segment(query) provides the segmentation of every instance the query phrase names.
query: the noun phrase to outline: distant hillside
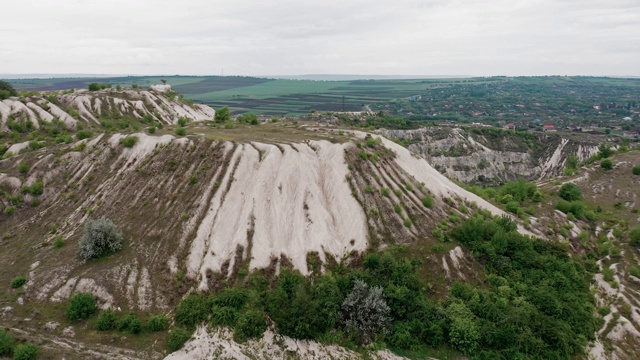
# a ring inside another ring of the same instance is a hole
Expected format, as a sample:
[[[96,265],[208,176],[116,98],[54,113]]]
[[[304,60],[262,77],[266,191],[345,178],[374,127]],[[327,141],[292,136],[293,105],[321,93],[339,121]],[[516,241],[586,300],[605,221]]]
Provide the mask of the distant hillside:
[[[96,91],[83,90],[69,91],[58,91],[43,93],[34,92],[0,101],[0,128],[6,132],[10,126],[28,127],[38,129],[41,121],[48,123],[55,121],[62,121],[68,129],[76,129],[78,122],[97,125],[104,121],[112,122],[119,119],[130,119],[148,122],[159,122],[165,124],[174,124],[182,117],[195,121],[212,120],[215,114],[213,109],[205,105],[184,102],[170,87],[159,86],[151,89],[139,90],[132,89],[120,90],[113,88]]]

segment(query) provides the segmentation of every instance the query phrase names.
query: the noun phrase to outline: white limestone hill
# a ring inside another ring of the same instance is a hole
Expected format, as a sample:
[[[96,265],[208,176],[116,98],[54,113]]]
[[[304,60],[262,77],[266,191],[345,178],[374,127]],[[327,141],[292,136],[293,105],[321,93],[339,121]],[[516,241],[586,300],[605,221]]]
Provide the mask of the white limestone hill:
[[[39,122],[50,122],[56,119],[63,122],[70,129],[75,129],[77,123],[99,124],[101,119],[119,119],[123,118],[140,119],[148,114],[153,120],[166,124],[174,124],[182,117],[195,121],[212,120],[216,112],[208,106],[184,101],[172,91],[169,85],[159,85],[148,89],[129,89],[119,90],[112,88],[96,91],[80,90],[45,92],[26,97],[13,97],[0,101],[0,130],[6,131],[9,118],[13,121],[26,121],[31,123],[35,129],[40,127]]]

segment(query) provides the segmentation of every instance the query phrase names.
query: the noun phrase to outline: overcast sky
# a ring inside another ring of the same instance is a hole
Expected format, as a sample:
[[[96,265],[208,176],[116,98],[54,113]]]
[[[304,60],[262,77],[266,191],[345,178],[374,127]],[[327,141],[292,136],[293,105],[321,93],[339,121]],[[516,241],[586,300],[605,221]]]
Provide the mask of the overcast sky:
[[[295,0],[171,0],[55,0],[4,0],[0,5],[0,73],[178,74],[220,75],[223,68],[226,75],[370,74],[411,75],[640,75],[640,0],[365,0],[327,0],[317,1]]]

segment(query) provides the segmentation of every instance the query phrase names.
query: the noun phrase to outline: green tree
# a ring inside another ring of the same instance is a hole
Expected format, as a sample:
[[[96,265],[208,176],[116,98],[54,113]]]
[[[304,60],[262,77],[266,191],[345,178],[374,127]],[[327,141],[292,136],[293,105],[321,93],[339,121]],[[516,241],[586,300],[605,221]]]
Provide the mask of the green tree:
[[[215,112],[215,122],[218,123],[224,123],[230,120],[230,112],[229,108],[225,106]]]
[[[94,314],[97,310],[95,299],[93,295],[89,293],[84,293],[78,292],[73,294],[69,300],[69,306],[66,313],[67,318],[72,321],[78,321],[89,317]]]
[[[0,80],[0,100],[3,100],[10,97],[19,95],[17,93],[17,92],[10,83],[6,82],[7,81]]]
[[[559,196],[563,199],[567,201],[575,201],[582,200],[583,197],[581,189],[576,185],[572,183],[566,183],[561,186],[559,192]]]
[[[359,336],[361,343],[368,344],[374,335],[385,330],[390,321],[390,309],[384,298],[382,287],[371,287],[361,280],[355,280],[353,289],[347,296],[342,304],[343,318],[348,330]]]

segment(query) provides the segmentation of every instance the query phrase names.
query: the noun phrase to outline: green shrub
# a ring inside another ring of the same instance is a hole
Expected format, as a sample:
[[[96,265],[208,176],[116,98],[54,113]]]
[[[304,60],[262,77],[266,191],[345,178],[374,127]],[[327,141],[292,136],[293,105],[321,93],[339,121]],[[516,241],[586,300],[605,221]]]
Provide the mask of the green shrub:
[[[0,329],[0,357],[5,356],[9,356],[12,354],[15,347],[15,339],[6,331],[2,329]]]
[[[258,125],[259,121],[256,114],[251,113],[248,113],[240,115],[235,119],[240,123],[247,123],[253,125]]]
[[[429,196],[430,195],[425,195],[422,199],[422,203],[424,207],[431,209],[433,205],[433,197]]]
[[[115,324],[115,328],[120,331],[127,331],[133,334],[139,334],[142,330],[142,325],[138,317],[134,314],[128,314],[116,320]]]
[[[17,209],[13,206],[7,206],[4,210],[4,214],[8,216],[11,216],[15,214],[16,210]]]
[[[30,194],[34,196],[38,196],[43,194],[44,189],[43,182],[41,181],[37,181],[35,182],[29,186],[23,186],[20,190],[22,194]]]
[[[580,188],[576,185],[572,183],[567,183],[563,185],[562,186],[559,191],[559,196],[563,199],[567,201],[575,201],[582,200],[583,198],[582,192]]]
[[[150,331],[155,332],[165,331],[168,327],[169,323],[168,318],[163,314],[159,315],[151,316],[147,322],[147,327]]]
[[[607,170],[611,170],[613,168],[613,164],[611,160],[607,159],[602,161],[601,161],[600,165],[603,169]]]
[[[29,167],[27,163],[23,161],[21,161],[18,165],[17,169],[21,174],[25,174],[29,171]]]
[[[76,138],[79,140],[87,139],[93,137],[93,133],[91,131],[87,130],[80,130],[76,132]]]
[[[126,136],[119,141],[122,146],[126,148],[131,148],[137,143],[138,139],[138,137],[134,136]]]
[[[117,317],[114,311],[110,309],[107,309],[100,312],[96,321],[96,329],[100,331],[106,331],[115,329],[116,325]]]
[[[178,123],[179,127],[185,127],[186,125],[189,121],[189,119],[184,117],[180,117],[178,120]]]
[[[615,151],[613,149],[612,150],[610,145],[605,143],[601,143],[599,146],[599,151],[597,155],[598,158],[607,158],[614,154]]]
[[[214,306],[212,311],[211,320],[211,324],[215,326],[227,326],[234,327],[236,323],[238,316],[238,312],[235,308],[227,306]]]
[[[179,303],[177,308],[175,317],[176,323],[183,325],[189,328],[193,328],[207,319],[209,311],[208,303],[206,298],[200,295],[191,295],[182,299]]]
[[[18,96],[18,92],[15,89],[10,83],[6,81],[0,80],[0,100],[3,100],[10,97],[17,96]]]
[[[632,173],[635,175],[640,175],[640,166],[634,166],[632,169]]]
[[[18,276],[14,278],[11,283],[12,288],[16,289],[21,287],[25,284],[27,283],[27,278],[24,276]]]
[[[518,202],[514,201],[511,201],[507,203],[505,207],[507,211],[511,212],[515,214],[518,214],[518,211],[521,209]]]
[[[267,328],[267,323],[264,315],[261,311],[253,310],[248,310],[239,316],[236,326],[234,336],[237,339],[242,340],[250,338],[256,338],[261,336]]]
[[[629,236],[631,246],[640,247],[640,227],[634,227],[629,230]]]
[[[173,329],[169,334],[167,341],[167,347],[170,352],[174,352],[182,348],[187,341],[191,338],[191,334],[183,329]]]
[[[224,123],[230,120],[230,111],[228,107],[223,107],[222,109],[216,110],[214,119],[216,123]]]
[[[30,342],[26,342],[15,347],[14,351],[13,360],[33,360],[37,359],[40,350],[38,346]]]
[[[186,134],[186,129],[182,127],[176,129],[176,134],[180,136],[185,136]]]
[[[575,201],[569,202],[564,200],[560,200],[556,206],[556,210],[557,209],[566,214],[573,214],[577,219],[581,219],[584,217],[585,209],[584,204],[579,201]]]
[[[83,235],[79,243],[79,250],[80,256],[86,260],[93,258],[97,258],[117,251],[121,249],[123,245],[123,237],[121,233],[113,222],[105,217],[102,217],[95,220],[88,221],[85,225]]]
[[[67,318],[72,321],[77,321],[85,319],[89,317],[94,314],[97,310],[97,308],[94,296],[91,294],[78,292],[73,294],[69,300],[69,306],[66,313]]]
[[[45,146],[37,140],[31,140],[28,145],[30,150],[36,150],[41,148]]]
[[[227,288],[220,293],[213,296],[211,301],[213,305],[223,307],[231,307],[237,310],[241,310],[247,302],[249,298],[248,292],[244,289],[234,288]]]
[[[390,189],[385,187],[381,189],[381,192],[383,196],[388,197],[390,196],[390,191],[391,193]]]
[[[54,240],[54,247],[59,248],[63,247],[64,245],[64,240],[62,236],[56,236]]]
[[[101,83],[91,83],[88,85],[88,89],[91,91],[95,91],[111,88],[111,84]]]
[[[348,330],[353,332],[359,339],[361,343],[366,344],[370,342],[374,335],[382,331],[387,327],[390,320],[391,310],[385,299],[382,287],[376,286],[371,287],[361,280],[355,280],[353,288],[343,301],[342,308],[344,316],[344,320]],[[397,265],[387,262],[389,270]],[[384,260],[381,265],[385,264]]]
[[[452,344],[461,351],[466,354],[472,354],[478,349],[480,337],[480,332],[474,318],[475,318],[474,314],[462,303],[452,302],[447,308],[447,312],[452,320],[449,336]]]
[[[411,219],[407,218],[406,217],[403,221],[404,226],[408,228],[410,228],[412,226],[412,222]]]

